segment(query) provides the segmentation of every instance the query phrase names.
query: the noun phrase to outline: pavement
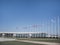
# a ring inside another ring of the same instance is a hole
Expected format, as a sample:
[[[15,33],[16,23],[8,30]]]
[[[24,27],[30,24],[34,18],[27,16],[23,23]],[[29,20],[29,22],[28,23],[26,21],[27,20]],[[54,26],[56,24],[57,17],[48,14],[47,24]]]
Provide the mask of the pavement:
[[[39,44],[50,45],[60,45],[60,43],[56,43],[46,42],[35,41],[25,40],[20,40],[9,38],[0,38],[0,42],[5,41],[14,41],[25,42],[30,43]]]
[[[5,41],[15,41],[15,39],[9,38],[0,38],[0,42]]]
[[[26,42],[30,43],[39,44],[50,45],[60,45],[60,43],[56,43],[46,42],[35,41],[23,40],[16,40],[22,42]]]

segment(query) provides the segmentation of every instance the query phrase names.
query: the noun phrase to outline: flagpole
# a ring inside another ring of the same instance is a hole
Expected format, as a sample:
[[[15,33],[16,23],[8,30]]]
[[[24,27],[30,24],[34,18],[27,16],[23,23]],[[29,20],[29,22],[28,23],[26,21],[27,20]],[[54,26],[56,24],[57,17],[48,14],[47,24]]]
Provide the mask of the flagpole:
[[[43,29],[44,27],[44,19],[43,21]],[[44,30],[44,28],[42,32],[43,34]],[[45,37],[43,36],[42,36],[43,38]]]
[[[52,37],[53,39],[53,35],[54,25],[53,27],[54,24],[52,22]]]
[[[59,37],[59,15],[58,18],[58,26],[57,37]]]
[[[55,20],[55,40],[56,38],[56,25],[57,27],[56,22],[56,17]]]
[[[50,22],[50,39],[51,37],[51,20]]]
[[[48,33],[48,19],[46,23],[47,23],[47,30],[46,28],[47,31],[47,35]],[[49,38],[48,36],[47,39]]]
[[[52,31],[51,38],[55,37],[53,36],[54,32],[54,20],[51,20],[51,29]]]

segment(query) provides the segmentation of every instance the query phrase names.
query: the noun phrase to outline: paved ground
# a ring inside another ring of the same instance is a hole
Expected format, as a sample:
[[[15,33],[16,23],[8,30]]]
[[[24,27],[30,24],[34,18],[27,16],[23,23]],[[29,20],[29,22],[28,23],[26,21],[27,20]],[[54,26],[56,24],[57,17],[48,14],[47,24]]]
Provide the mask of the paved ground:
[[[0,38],[0,41],[15,41],[15,39],[7,38]]]
[[[35,41],[23,40],[19,40],[8,38],[0,38],[0,42],[3,41],[16,41],[25,42],[37,44],[41,44],[52,45],[60,45],[60,43],[56,43],[46,42]]]
[[[56,43],[46,42],[35,41],[23,40],[18,40],[16,41],[25,42],[32,43],[41,44],[52,45],[60,45],[60,43]]]

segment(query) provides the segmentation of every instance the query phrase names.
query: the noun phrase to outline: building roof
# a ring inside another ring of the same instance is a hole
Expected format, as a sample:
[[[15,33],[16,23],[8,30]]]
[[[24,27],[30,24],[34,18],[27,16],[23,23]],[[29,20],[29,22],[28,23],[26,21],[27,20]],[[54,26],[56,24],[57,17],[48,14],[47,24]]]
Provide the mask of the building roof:
[[[42,33],[42,32],[0,32],[1,33],[24,33],[22,34],[29,33]],[[43,34],[44,33],[46,32],[43,32]]]

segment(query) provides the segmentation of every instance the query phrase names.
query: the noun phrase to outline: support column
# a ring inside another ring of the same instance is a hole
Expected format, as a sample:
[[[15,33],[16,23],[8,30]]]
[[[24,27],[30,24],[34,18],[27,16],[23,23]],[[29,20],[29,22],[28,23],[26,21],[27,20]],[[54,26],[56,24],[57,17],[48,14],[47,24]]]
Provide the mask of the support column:
[[[29,38],[31,38],[32,34],[30,32],[29,34]]]
[[[5,34],[3,32],[2,34],[2,38],[4,38]]]
[[[14,32],[13,34],[13,38],[16,38],[16,34]]]

